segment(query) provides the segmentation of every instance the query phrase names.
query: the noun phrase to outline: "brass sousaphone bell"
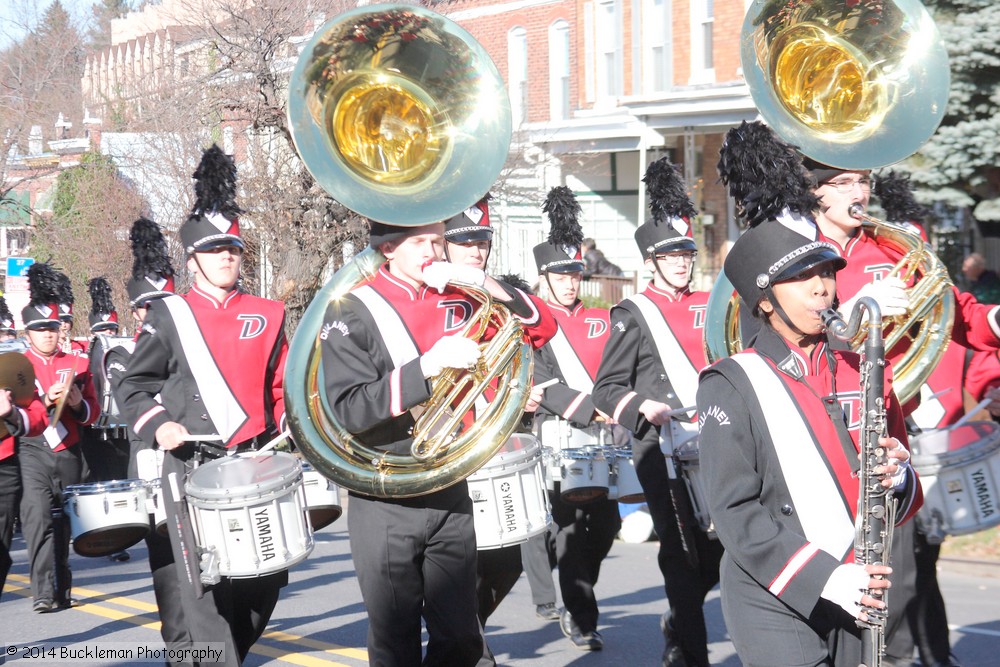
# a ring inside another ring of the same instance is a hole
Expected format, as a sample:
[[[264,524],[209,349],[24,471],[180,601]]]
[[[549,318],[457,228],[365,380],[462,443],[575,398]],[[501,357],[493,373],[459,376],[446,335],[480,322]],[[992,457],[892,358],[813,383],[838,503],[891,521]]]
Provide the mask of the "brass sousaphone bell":
[[[393,225],[414,227],[446,220],[474,204],[491,188],[507,157],[511,136],[510,104],[502,78],[483,47],[460,26],[419,6],[377,5],[349,11],[325,24],[305,46],[290,80],[288,116],[297,151],[314,178],[331,196],[363,217]],[[354,492],[380,497],[406,497],[426,494],[457,483],[486,463],[505,442],[521,418],[530,387],[532,354],[520,323],[479,288],[462,288],[482,304],[463,333],[477,339],[489,328],[501,332],[480,344],[484,360],[471,371],[449,369],[434,379],[432,398],[421,407],[410,455],[393,454],[370,447],[340,424],[327,403],[320,359],[320,331],[328,304],[377,272],[385,257],[368,248],[335,274],[309,305],[291,342],[284,383],[288,423],[298,447],[319,472]],[[461,429],[461,417],[491,385],[497,393],[469,427]]]
[[[747,11],[741,36],[741,59],[745,78],[759,113],[778,135],[816,161],[844,169],[874,169],[909,157],[933,134],[944,116],[950,80],[947,51],[931,16],[917,0],[781,2],[756,0]],[[886,339],[886,350],[905,339],[908,348],[894,368],[894,389],[903,402],[916,395],[948,345],[955,309],[952,285],[947,270],[920,237],[899,226],[878,221],[859,210],[850,213],[873,229],[877,241],[905,255],[889,275],[918,279],[908,291],[911,305],[907,316],[885,319],[893,325]],[[722,271],[710,294],[704,338],[706,354],[710,362],[742,350],[739,318],[740,300]],[[859,348],[864,336],[853,342]]]

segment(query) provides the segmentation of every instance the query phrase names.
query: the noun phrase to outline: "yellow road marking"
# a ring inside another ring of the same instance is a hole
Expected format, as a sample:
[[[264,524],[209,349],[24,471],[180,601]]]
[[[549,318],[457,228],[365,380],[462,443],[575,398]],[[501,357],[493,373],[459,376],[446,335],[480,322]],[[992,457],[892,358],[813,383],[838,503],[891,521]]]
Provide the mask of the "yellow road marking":
[[[367,663],[367,650],[340,646],[277,630],[265,631],[262,638],[326,652],[362,661]],[[121,611],[92,602],[82,600],[74,609],[107,619],[122,621],[153,630],[159,634],[161,624],[157,619]],[[346,664],[304,654],[282,650],[275,647],[257,643],[251,649],[251,653],[306,667],[351,667]],[[157,612],[157,606],[140,600],[119,596],[111,596],[90,588],[74,587],[73,592],[83,598],[106,602],[143,611]],[[23,597],[31,597],[30,578],[22,575],[10,573],[3,590]],[[16,585],[15,581],[25,585]]]

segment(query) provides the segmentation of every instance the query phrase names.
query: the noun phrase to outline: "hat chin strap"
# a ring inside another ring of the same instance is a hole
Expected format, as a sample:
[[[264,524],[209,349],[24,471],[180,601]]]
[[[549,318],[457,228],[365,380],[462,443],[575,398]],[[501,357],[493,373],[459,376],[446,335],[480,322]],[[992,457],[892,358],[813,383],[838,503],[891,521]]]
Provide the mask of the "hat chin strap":
[[[232,286],[228,288],[223,287],[215,283],[210,279],[200,263],[196,252],[191,255],[194,259],[201,275],[203,279],[213,287],[230,292],[238,288],[239,280]]]
[[[796,334],[803,337],[809,337],[806,333],[801,331],[789,318],[783,308],[774,295],[772,288],[769,286],[764,289],[764,294],[772,305],[775,313],[777,313],[784,323]]]
[[[556,293],[550,281],[550,273],[546,271],[544,274],[550,297],[554,300],[557,305],[569,309],[573,307],[579,299],[579,295],[575,298],[571,304],[564,304],[556,295]]]

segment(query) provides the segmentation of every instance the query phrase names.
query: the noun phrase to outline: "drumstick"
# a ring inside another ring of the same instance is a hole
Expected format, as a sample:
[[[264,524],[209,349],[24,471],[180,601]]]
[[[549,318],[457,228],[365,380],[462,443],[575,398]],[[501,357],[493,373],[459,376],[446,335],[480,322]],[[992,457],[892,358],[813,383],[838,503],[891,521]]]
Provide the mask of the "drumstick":
[[[180,440],[183,442],[221,442],[225,439],[220,435],[201,435],[190,434],[181,436]]]
[[[688,413],[696,410],[698,406],[691,406],[673,410],[672,410],[667,413],[667,416],[671,417],[681,415],[685,415]]]
[[[953,429],[963,425],[979,412],[984,409],[994,400],[990,398],[986,398],[979,402],[975,407],[970,410],[959,420],[949,428]]]
[[[270,450],[278,443],[290,436],[290,430],[287,429],[281,433],[252,454],[252,456],[257,456]]]
[[[540,384],[533,385],[533,389],[544,389],[548,387],[559,383],[561,381],[557,378],[552,378]]]

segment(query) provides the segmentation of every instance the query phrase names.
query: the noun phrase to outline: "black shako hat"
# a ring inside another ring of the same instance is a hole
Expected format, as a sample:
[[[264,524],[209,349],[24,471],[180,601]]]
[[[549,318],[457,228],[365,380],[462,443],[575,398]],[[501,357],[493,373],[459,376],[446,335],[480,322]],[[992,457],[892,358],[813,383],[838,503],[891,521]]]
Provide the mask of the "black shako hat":
[[[225,153],[214,143],[210,148],[204,151],[202,158],[194,174],[196,199],[195,204],[188,218],[180,227],[180,237],[186,253],[202,252],[221,246],[229,245],[244,248],[244,243],[241,237],[238,217],[243,211],[235,204],[237,171],[233,158]]]
[[[102,331],[117,331],[119,325],[118,316],[113,303],[111,284],[102,276],[91,279],[87,285],[91,300],[91,310],[89,316],[90,330],[95,333]]]
[[[72,323],[74,318],[73,308],[75,301],[71,282],[68,276],[62,272],[56,271],[56,275],[58,283],[58,292],[57,301],[59,313],[59,319],[64,322]]]
[[[581,251],[583,232],[579,222],[579,217],[582,209],[571,190],[566,186],[556,186],[549,191],[542,208],[543,212],[547,213],[550,221],[550,231],[547,241],[537,245],[532,249],[539,274],[550,272],[561,273],[583,272],[585,268]]]
[[[814,181],[816,186],[823,184],[843,173],[854,172],[864,172],[868,169],[849,169],[841,168],[825,164],[808,156],[803,155],[802,160],[803,166],[809,173]]]
[[[796,214],[784,214],[776,219],[754,225],[735,242],[724,263],[724,271],[741,298],[756,314],[758,305],[776,283],[793,278],[823,262],[832,262],[836,271],[843,269],[847,263],[837,252],[832,244],[818,240],[818,229],[811,220]]]
[[[126,287],[132,308],[145,307],[150,301],[174,294],[174,273],[166,241],[159,226],[154,222],[146,218],[139,218],[134,222],[130,231],[130,238],[133,257],[132,275]]]
[[[28,305],[22,309],[22,319],[25,329],[39,329],[54,326],[58,327],[60,323],[59,310],[59,300],[61,285],[60,273],[46,263],[36,262],[28,268],[27,274],[30,298]]]
[[[649,164],[642,180],[646,185],[647,196],[651,212],[651,219],[637,228],[634,235],[635,241],[644,260],[652,258],[657,254],[683,250],[697,250],[690,222],[696,214],[696,209],[688,197],[685,186],[677,167],[664,157]]]
[[[445,223],[444,239],[449,242],[456,243],[464,243],[480,241],[491,241],[493,234],[488,201],[492,198],[487,194],[483,199],[464,211],[448,219]]]
[[[14,317],[10,310],[5,298],[0,295],[0,332],[5,333],[15,333],[15,324]]]
[[[911,188],[909,177],[904,174],[891,170],[885,173],[879,173],[875,179],[873,190],[885,212],[885,216],[888,221],[900,223],[921,223],[931,213],[928,209],[916,201]]]

